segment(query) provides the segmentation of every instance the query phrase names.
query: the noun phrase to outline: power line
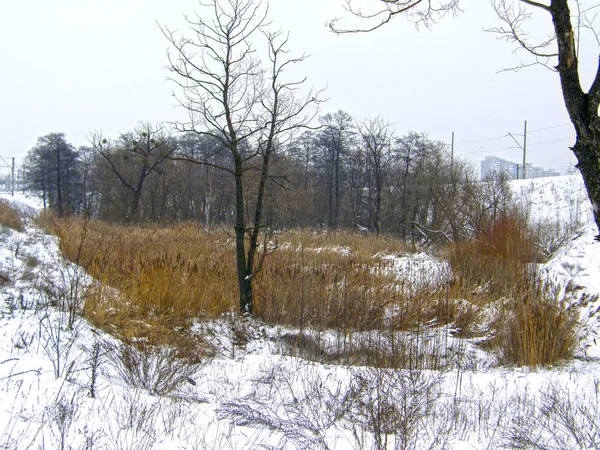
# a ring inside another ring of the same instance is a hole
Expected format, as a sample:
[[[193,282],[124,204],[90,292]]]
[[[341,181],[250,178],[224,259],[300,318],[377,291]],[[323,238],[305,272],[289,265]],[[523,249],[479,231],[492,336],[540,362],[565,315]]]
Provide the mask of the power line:
[[[506,134],[504,135],[491,137],[471,140],[458,142],[455,142],[455,145],[469,144],[473,143],[488,142],[495,140],[504,139],[510,135]],[[571,125],[570,121],[569,123],[558,124],[556,125],[534,129],[535,130],[528,130],[528,134],[529,133],[559,128],[564,126]],[[570,138],[559,139],[559,140],[543,142],[544,143],[530,144],[531,145],[537,145],[545,143],[556,142],[562,140],[572,139]],[[451,144],[444,144],[448,146]]]
[[[569,125],[571,125],[570,121],[569,123],[565,123],[557,125],[531,130],[528,131],[529,133],[546,130],[558,128],[563,127]]]
[[[459,143],[455,143],[455,145],[465,144],[482,142],[486,141],[490,141],[504,138],[508,136],[509,135],[504,135],[502,136],[501,136],[486,138],[474,140],[458,142]]]
[[[491,151],[489,150],[484,150],[478,149],[478,150],[470,152],[464,153],[461,154],[464,155],[469,155],[481,153],[485,153]],[[493,151],[498,152],[506,150],[516,149],[520,149],[520,147],[516,146],[512,146],[510,147],[506,147],[498,149],[494,149]]]
[[[528,144],[528,146],[533,146],[540,145],[568,140],[575,139],[575,135],[571,137],[563,138],[552,140]],[[511,146],[492,150],[498,152],[506,150],[521,149],[517,146]],[[481,150],[481,146],[479,149],[471,152],[462,153],[462,155],[470,155],[480,153],[484,153],[489,150]]]
[[[571,136],[573,137],[564,138],[553,140],[541,142],[533,143],[534,144],[529,144],[530,146],[547,144],[548,143],[552,143],[562,141],[575,139],[577,137],[575,136]]]

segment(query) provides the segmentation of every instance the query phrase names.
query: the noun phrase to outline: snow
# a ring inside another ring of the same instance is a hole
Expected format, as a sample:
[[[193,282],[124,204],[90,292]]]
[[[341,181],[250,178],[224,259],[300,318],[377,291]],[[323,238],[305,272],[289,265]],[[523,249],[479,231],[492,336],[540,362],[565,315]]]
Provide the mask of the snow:
[[[326,356],[340,345],[339,333],[307,331],[307,336],[319,341],[323,352],[312,359],[293,351],[285,342],[296,339],[299,331],[232,316],[196,323],[191,331],[201,334],[214,343],[216,354],[194,367],[176,367],[165,352],[147,355],[148,370],[143,376],[146,387],[134,386],[123,366],[123,344],[76,316],[68,316],[68,305],[77,300],[60,294],[92,282],[86,274],[61,258],[56,239],[35,228],[29,220],[23,233],[4,228],[0,229],[0,365],[0,448],[218,449],[295,448],[315,449],[412,448],[489,449],[503,446],[523,448],[535,441],[539,448],[600,448],[600,430],[595,420],[600,414],[600,324],[597,319],[600,308],[600,243],[592,239],[596,234],[589,205],[579,176],[515,182],[513,186],[533,222],[553,222],[570,230],[569,238],[543,267],[549,278],[570,293],[582,319],[582,328],[587,334],[580,357],[551,369],[534,370],[496,366],[490,356],[473,341],[455,338],[448,327],[425,329],[420,336],[404,333],[405,344],[415,340],[419,352],[438,351],[448,363],[440,370],[395,370],[330,364]],[[446,262],[420,252],[411,256],[383,255],[406,289],[416,289],[451,276]],[[29,215],[40,209],[40,203],[21,194],[9,196],[1,196]],[[170,389],[157,389],[174,366],[181,379]],[[235,328],[243,327],[249,340],[245,345],[235,343]],[[374,338],[374,331],[353,335],[353,343]]]
[[[23,212],[27,215],[32,215],[41,210],[43,206],[43,202],[36,196],[19,192],[15,192],[13,196],[9,193],[0,193],[0,199],[1,199],[7,202],[15,208]]]

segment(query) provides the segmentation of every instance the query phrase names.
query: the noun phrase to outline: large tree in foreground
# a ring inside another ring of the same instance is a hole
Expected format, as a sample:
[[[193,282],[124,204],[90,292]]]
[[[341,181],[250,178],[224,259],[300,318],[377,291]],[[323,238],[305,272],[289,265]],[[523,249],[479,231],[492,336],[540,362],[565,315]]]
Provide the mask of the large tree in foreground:
[[[276,148],[286,140],[294,130],[306,127],[316,112],[311,114],[311,108],[320,101],[310,93],[302,100],[297,99],[295,92],[305,80],[284,81],[285,68],[303,61],[303,56],[295,58],[288,55],[287,35],[270,32],[267,27],[267,9],[260,0],[210,0],[200,4],[204,8],[193,17],[185,17],[189,26],[188,35],[179,35],[163,27],[163,32],[174,50],[169,55],[169,68],[173,75],[172,79],[180,88],[179,103],[188,112],[188,120],[177,125],[179,130],[209,136],[219,143],[215,151],[229,154],[228,164],[215,163],[213,158],[194,159],[182,154],[177,158],[199,164],[208,164],[231,174],[235,187],[235,229],[236,261],[240,300],[240,312],[249,314],[253,313],[253,278],[259,270],[266,251],[265,239],[261,247],[259,238],[263,225],[265,191],[269,176],[270,161]],[[258,186],[254,198],[250,201],[245,184],[249,170],[258,171]],[[268,60],[264,67],[251,43],[261,41]]]
[[[558,72],[565,106],[576,131],[576,142],[572,149],[578,161],[577,167],[581,173],[592,205],[596,224],[600,233],[600,119],[599,115],[600,97],[600,60],[590,86],[586,89],[581,85],[579,60],[581,33],[589,30],[600,45],[598,33],[594,30],[593,21],[600,6],[600,2],[578,0],[491,0],[492,5],[503,25],[490,30],[529,53],[533,59],[530,65],[539,64]],[[353,16],[365,21],[363,27],[355,28],[340,26],[338,21],[331,21],[330,28],[337,33],[368,32],[383,26],[396,17],[405,17],[417,23],[430,24],[445,14],[458,11],[459,0],[371,0],[372,10],[368,11],[357,6],[355,0],[345,0],[345,9]],[[553,29],[553,36],[537,41],[532,40],[529,22],[534,13],[546,16]],[[600,234],[595,238],[600,240]]]

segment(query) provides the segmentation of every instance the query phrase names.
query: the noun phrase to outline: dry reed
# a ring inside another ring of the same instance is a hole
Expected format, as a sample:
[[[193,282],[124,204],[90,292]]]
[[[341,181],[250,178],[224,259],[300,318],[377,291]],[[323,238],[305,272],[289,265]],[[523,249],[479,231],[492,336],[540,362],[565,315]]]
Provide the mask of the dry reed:
[[[504,223],[478,236],[474,241],[455,244],[445,251],[454,272],[454,280],[434,288],[435,282],[407,294],[386,255],[401,255],[407,253],[407,246],[393,239],[349,233],[327,233],[296,230],[276,235],[272,244],[277,244],[277,250],[267,255],[262,269],[255,279],[255,315],[268,322],[315,330],[336,329],[344,338],[357,331],[376,330],[401,331],[419,329],[424,323],[429,326],[453,324],[457,333],[467,336],[479,331],[481,307],[502,297],[535,299],[522,305],[545,307],[551,303],[538,301],[538,279],[530,263],[535,257],[530,236],[511,223]],[[131,342],[166,343],[182,347],[197,348],[202,342],[190,342],[185,331],[194,319],[214,317],[236,310],[237,296],[233,239],[222,230],[204,230],[188,222],[170,227],[148,226],[120,226],[78,218],[51,221],[53,230],[60,238],[64,255],[84,267],[98,282],[98,288],[89,292],[83,312],[91,321]],[[538,364],[537,359],[508,356],[518,351],[544,354],[547,343],[516,342],[508,329],[498,321],[494,343],[503,361],[513,361],[517,364]],[[558,332],[564,337],[550,336],[544,339],[566,340],[564,335],[574,334],[574,323],[562,316],[561,309],[553,309],[546,317],[556,326],[562,320],[567,328]],[[554,357],[539,356],[542,365],[566,356],[573,347],[569,344]],[[533,340],[542,338],[541,324],[531,320],[519,326],[536,328],[531,334]],[[534,313],[517,309],[512,313],[519,318],[533,317]]]
[[[24,230],[24,227],[19,213],[8,204],[8,202],[2,200],[0,203],[0,223],[14,230],[21,232]]]

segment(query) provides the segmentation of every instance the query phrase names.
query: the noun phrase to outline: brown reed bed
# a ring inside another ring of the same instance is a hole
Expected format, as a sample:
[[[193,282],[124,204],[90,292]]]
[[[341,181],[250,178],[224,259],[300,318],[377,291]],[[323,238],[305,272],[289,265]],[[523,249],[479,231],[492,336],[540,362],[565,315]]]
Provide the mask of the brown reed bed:
[[[399,331],[416,329],[422,326],[453,324],[457,332],[469,337],[481,328],[481,308],[501,297],[513,296],[515,305],[523,305],[525,297],[539,299],[529,305],[553,305],[546,292],[535,288],[538,283],[530,264],[532,244],[514,242],[523,236],[510,223],[468,242],[454,244],[442,252],[451,265],[455,277],[445,284],[425,283],[423,288],[406,293],[386,255],[405,255],[409,250],[408,246],[391,238],[348,233],[329,233],[297,230],[276,234],[270,243],[272,249],[255,281],[255,315],[267,322],[314,330],[334,329],[345,335],[358,331],[377,330]],[[57,220],[46,218],[46,226],[59,236],[64,254],[89,272],[99,283],[86,296],[84,314],[90,321],[128,341],[143,339],[147,342],[173,344],[187,349],[204,345],[199,340],[190,342],[186,331],[193,320],[217,317],[238,309],[233,238],[222,230],[205,230],[189,222],[168,227],[153,226],[124,226],[77,218]],[[504,362],[535,365],[562,358],[568,353],[561,350],[560,355],[540,358],[515,356],[520,348],[515,322],[497,320],[491,332],[497,337],[491,344]],[[562,335],[575,337],[575,321],[560,308],[546,311],[556,327],[560,321]],[[531,330],[540,328],[541,324],[530,321],[519,326],[536,339],[552,339],[544,329],[537,335]],[[535,353],[535,348],[548,348],[553,346],[528,344],[526,352]],[[521,306],[516,306],[507,313],[522,315]]]

